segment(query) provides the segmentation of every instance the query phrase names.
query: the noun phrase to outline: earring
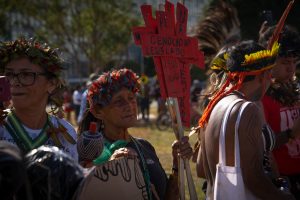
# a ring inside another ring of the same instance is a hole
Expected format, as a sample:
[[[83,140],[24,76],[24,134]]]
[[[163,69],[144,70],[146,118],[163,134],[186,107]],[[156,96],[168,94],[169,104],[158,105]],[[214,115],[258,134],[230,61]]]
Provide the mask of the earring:
[[[210,84],[214,86],[217,86],[219,82],[219,81],[218,77],[216,73],[212,73],[210,77]]]
[[[103,130],[104,128],[104,124],[103,120],[100,120],[100,124],[99,122],[100,126],[100,128],[98,129]]]

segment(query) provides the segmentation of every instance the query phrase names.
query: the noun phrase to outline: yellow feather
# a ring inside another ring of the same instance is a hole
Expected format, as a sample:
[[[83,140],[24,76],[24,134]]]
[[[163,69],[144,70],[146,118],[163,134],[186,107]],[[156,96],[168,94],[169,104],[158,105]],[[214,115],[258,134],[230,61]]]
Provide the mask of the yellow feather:
[[[245,59],[242,64],[242,65],[246,65],[251,64],[259,60],[265,59],[267,58],[271,58],[277,56],[279,49],[280,45],[276,41],[273,45],[271,50],[262,50],[254,53],[248,54],[250,55],[245,55]]]

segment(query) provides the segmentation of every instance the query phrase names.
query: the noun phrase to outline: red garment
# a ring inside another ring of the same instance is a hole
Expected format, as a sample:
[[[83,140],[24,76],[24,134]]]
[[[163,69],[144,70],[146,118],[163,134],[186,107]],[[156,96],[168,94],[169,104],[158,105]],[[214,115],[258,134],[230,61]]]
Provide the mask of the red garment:
[[[67,91],[66,90],[63,94],[63,108],[65,112],[71,112],[73,110],[72,105],[72,98],[71,94]]]
[[[267,122],[276,134],[286,130],[292,128],[295,120],[300,118],[300,106],[287,107],[283,105],[271,97],[269,96],[264,96],[263,100],[262,100],[264,108],[265,117]],[[291,175],[300,173],[300,138],[294,140],[283,145],[277,149],[273,150],[273,154],[277,163],[280,174],[285,175]]]

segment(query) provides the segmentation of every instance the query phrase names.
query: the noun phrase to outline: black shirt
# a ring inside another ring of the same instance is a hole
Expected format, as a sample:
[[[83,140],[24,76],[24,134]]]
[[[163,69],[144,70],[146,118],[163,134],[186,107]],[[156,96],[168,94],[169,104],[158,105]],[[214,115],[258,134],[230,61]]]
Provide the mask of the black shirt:
[[[159,161],[159,159],[156,154],[154,147],[147,141],[143,139],[139,138],[134,138],[142,153],[146,162],[150,177],[151,184],[152,183],[155,187],[156,191],[161,199],[164,199],[167,187],[167,176]],[[133,141],[130,141],[126,146],[126,147],[130,147],[134,149],[138,152],[138,150],[136,146]],[[142,162],[140,160],[140,164],[142,171],[143,169]],[[152,195],[152,199],[155,199],[154,195]]]

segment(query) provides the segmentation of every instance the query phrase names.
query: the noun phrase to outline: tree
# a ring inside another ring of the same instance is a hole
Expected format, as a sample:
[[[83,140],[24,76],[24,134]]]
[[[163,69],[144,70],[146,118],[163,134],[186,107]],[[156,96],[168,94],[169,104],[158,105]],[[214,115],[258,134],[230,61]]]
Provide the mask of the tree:
[[[82,60],[88,60],[89,74],[97,69],[102,70],[107,63],[114,58],[113,56],[122,51],[127,45],[131,36],[131,27],[138,24],[138,20],[133,11],[134,5],[131,0],[103,0],[99,1],[91,0],[53,0],[49,1],[37,0],[31,0],[16,9],[25,17],[20,21],[25,29],[31,29],[38,38],[48,41],[58,46],[63,50],[69,53],[74,60],[73,64],[78,64]]]
[[[17,0],[12,0],[8,2],[4,0],[0,0],[0,38],[6,40],[12,39],[11,38],[11,27],[18,22],[12,19],[11,14],[16,12],[16,11],[19,6],[19,8],[21,7]]]

